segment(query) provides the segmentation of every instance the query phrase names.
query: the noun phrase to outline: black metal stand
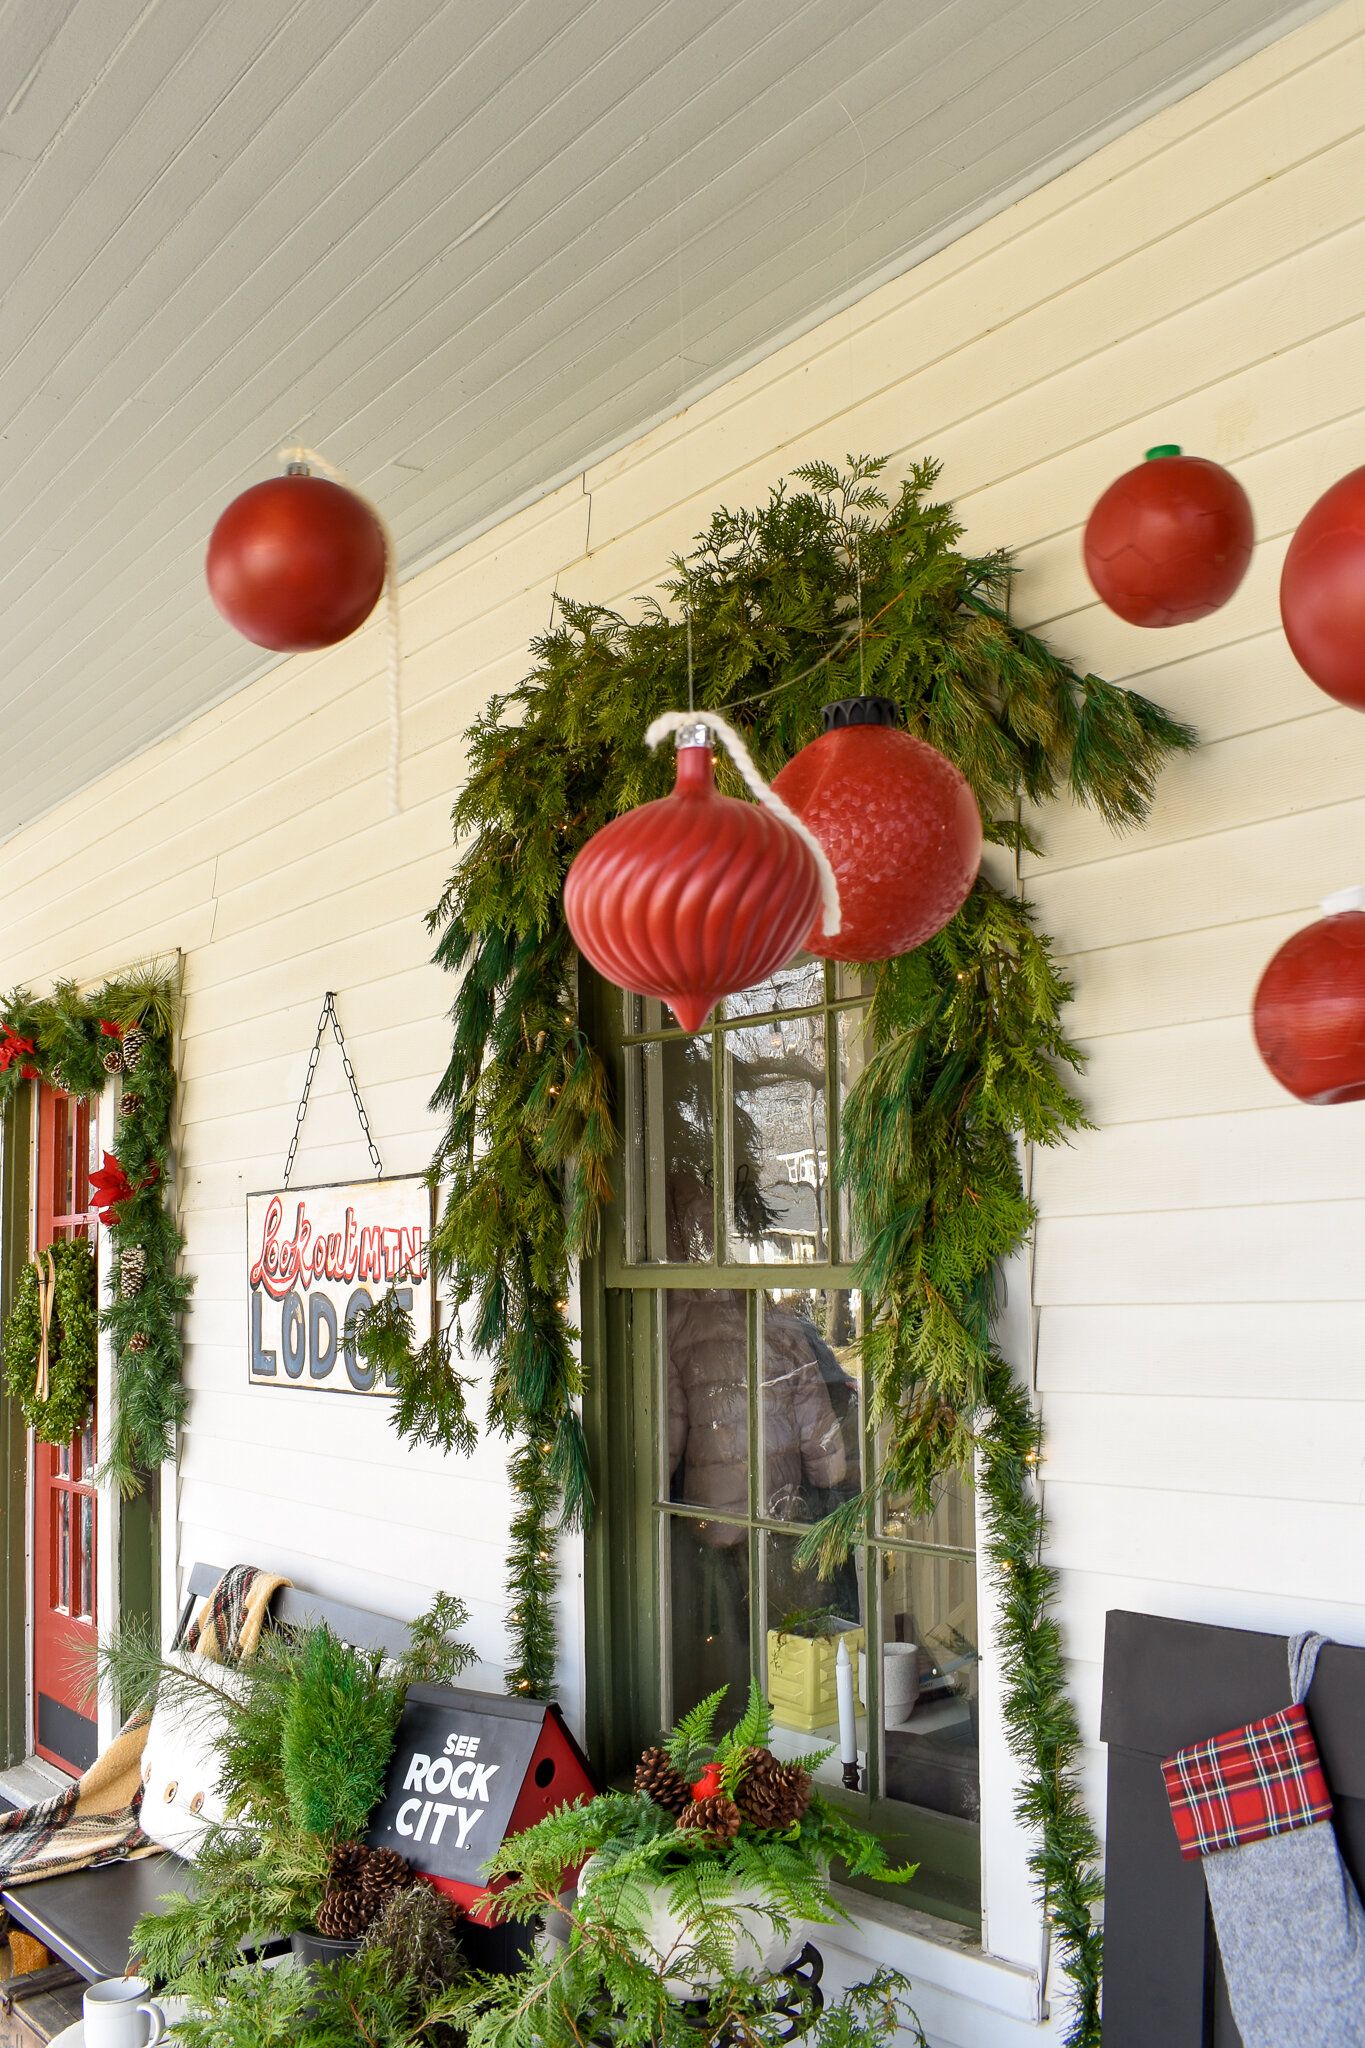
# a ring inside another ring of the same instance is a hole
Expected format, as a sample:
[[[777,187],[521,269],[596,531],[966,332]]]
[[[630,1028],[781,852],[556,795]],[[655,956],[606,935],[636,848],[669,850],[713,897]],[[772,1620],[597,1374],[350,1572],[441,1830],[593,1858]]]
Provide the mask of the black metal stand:
[[[802,2041],[824,2009],[824,1996],[821,1986],[824,1964],[820,1951],[809,1941],[795,1960],[772,1980],[776,1994],[768,2011],[778,2021],[780,2030],[767,2037],[779,2045]],[[750,2032],[727,2029],[713,2035],[710,2031],[711,2001],[701,1997],[680,2004],[685,2020],[696,2023],[699,2040],[704,2037],[713,2048],[740,2048],[740,2043],[752,2038]],[[598,2034],[593,2040],[603,2048],[610,2048],[611,2036]]]
[[[843,1765],[842,1783],[844,1787],[852,1791],[857,1791],[861,1789],[861,1781],[859,1767],[856,1759]]]

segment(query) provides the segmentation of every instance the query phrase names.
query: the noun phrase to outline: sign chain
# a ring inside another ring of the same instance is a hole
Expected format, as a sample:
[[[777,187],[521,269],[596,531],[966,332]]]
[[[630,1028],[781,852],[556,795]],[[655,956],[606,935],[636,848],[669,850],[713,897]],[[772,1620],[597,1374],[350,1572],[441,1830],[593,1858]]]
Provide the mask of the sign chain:
[[[382,1162],[374,1140],[337,1014],[334,993],[328,990],[325,996],[309,1061],[283,1175],[283,1188],[288,1189],[326,1029],[329,1021],[341,1055],[343,1068],[377,1179],[383,1176]]]

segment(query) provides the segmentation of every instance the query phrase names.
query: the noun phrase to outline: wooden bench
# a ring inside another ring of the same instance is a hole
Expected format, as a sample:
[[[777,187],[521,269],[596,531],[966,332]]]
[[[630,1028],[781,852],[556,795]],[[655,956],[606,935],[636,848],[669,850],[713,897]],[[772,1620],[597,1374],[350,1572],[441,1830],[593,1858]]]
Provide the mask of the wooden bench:
[[[130,1958],[133,1927],[143,1914],[154,1910],[161,1895],[193,1888],[193,1866],[170,1852],[139,1859],[113,1858],[90,1867],[0,1891],[0,1901],[11,1920],[30,1933],[87,1982],[123,1974]],[[322,1622],[352,1647],[398,1656],[408,1646],[409,1627],[398,1620],[286,1587],[272,1600],[270,1620],[277,1627],[302,1627]],[[191,1571],[184,1617],[213,1592],[222,1576],[221,1569],[201,1564]]]

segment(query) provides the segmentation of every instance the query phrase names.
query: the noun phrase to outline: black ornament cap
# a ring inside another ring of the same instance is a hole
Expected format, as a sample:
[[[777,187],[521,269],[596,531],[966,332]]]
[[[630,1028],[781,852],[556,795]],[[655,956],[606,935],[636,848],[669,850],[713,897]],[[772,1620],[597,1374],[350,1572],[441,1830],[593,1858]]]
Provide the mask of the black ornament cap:
[[[893,699],[875,696],[856,696],[827,703],[822,709],[824,731],[829,732],[851,726],[865,725],[894,727],[899,724],[899,709]]]

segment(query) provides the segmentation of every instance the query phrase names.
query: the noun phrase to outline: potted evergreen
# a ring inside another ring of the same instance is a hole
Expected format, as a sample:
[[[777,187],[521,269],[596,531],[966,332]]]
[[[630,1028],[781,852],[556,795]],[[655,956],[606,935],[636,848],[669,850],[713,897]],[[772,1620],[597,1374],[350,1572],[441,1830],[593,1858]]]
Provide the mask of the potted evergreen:
[[[699,2025],[708,2039],[743,2020],[755,2042],[771,2038],[756,2019],[790,2008],[791,1988],[779,1975],[803,1949],[810,1926],[849,1918],[831,1887],[832,1868],[895,1883],[907,1881],[914,1867],[892,1867],[879,1843],[819,1793],[810,1775],[830,1752],[782,1762],[768,1749],[772,1712],[755,1684],[742,1718],[726,1735],[714,1735],[725,1688],[698,1703],[660,1747],[644,1752],[632,1792],[610,1792],[561,1810],[505,1842],[487,1868],[503,1920],[566,1919],[566,1935],[543,1938],[522,1976],[471,1987],[461,2010],[471,2048],[597,2040],[645,2044],[694,2038]],[[570,1873],[578,1873],[572,1896],[562,1893]]]

